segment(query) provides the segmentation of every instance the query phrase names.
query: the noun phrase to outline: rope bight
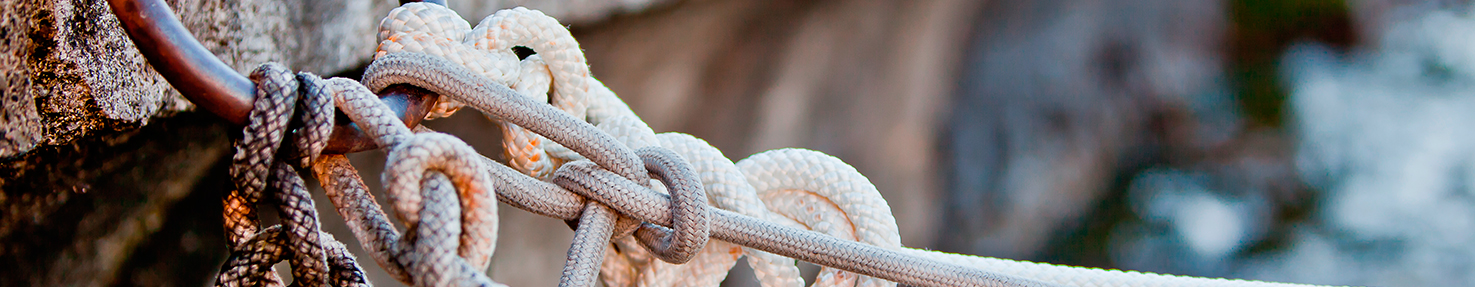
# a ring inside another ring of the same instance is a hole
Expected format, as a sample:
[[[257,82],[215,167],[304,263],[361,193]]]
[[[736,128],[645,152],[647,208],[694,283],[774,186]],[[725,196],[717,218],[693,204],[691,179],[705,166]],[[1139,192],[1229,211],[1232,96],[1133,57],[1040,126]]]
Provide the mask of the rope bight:
[[[472,27],[453,11],[437,4],[410,3],[395,9],[380,23],[379,49],[362,82],[290,72],[278,64],[263,65],[252,74],[259,95],[237,148],[231,172],[237,188],[225,198],[226,227],[232,254],[216,281],[221,286],[282,284],[270,266],[284,259],[290,262],[295,285],[367,285],[355,260],[332,236],[319,230],[313,203],[295,169],[311,169],[337,210],[376,263],[401,282],[417,286],[497,286],[485,273],[497,240],[497,201],[534,213],[577,223],[560,286],[717,286],[739,260],[747,259],[763,286],[802,286],[795,258],[825,266],[814,285],[913,286],[1287,286],[1292,284],[1166,275],[1053,265],[903,248],[888,204],[867,178],[837,158],[807,149],[768,150],[734,163],[700,138],[678,133],[655,133],[608,88],[591,76],[582,52],[564,25],[538,11],[520,8],[499,11]],[[420,127],[410,129],[372,93],[395,84],[409,84],[435,92],[444,98],[429,115],[441,118],[467,106],[501,122],[509,164],[504,165],[479,154],[457,138]],[[343,155],[322,154],[334,112],[341,110],[389,155],[383,175],[391,209],[407,229],[402,234],[376,202],[354,168]],[[253,207],[268,193],[281,211],[282,225],[261,229]],[[512,47],[530,47],[536,54],[519,60]]]

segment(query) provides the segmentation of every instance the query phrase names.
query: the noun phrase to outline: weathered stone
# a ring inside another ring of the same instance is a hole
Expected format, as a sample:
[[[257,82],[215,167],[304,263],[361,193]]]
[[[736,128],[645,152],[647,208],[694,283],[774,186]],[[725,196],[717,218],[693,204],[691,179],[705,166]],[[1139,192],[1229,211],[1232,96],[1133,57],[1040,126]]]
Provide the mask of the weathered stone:
[[[19,31],[28,31],[30,24],[27,17],[17,5],[0,5],[0,84],[4,85],[0,90],[0,132],[4,132],[0,139],[0,158],[5,158],[31,150],[41,139],[41,120],[34,104],[34,96],[31,90],[31,80],[25,60],[30,54],[28,34]]]
[[[3,52],[25,64],[17,66],[14,61],[1,61],[9,75],[26,75],[29,79],[13,79],[7,88],[19,99],[31,95],[35,101],[6,99],[6,140],[0,143],[0,159],[25,153],[37,145],[63,145],[82,139],[98,131],[134,129],[147,123],[151,117],[191,109],[192,105],[168,85],[138,52],[105,1],[28,0],[4,3],[5,19],[0,26],[6,32]],[[277,61],[299,70],[331,74],[363,65],[372,53],[375,44],[373,32],[378,19],[370,14],[371,4],[361,1],[228,1],[170,1],[183,23],[197,39],[227,64],[244,73],[265,62]],[[28,117],[28,110],[35,110],[39,117]]]

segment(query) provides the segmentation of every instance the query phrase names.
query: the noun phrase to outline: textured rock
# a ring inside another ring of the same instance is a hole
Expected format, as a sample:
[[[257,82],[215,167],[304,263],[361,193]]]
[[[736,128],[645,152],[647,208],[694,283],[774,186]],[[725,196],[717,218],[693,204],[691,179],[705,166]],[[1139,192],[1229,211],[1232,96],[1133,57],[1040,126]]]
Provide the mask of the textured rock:
[[[13,79],[7,90],[19,99],[30,95],[34,101],[6,99],[6,140],[0,143],[0,159],[25,153],[37,145],[64,145],[84,138],[98,131],[118,131],[138,128],[156,116],[190,109],[191,105],[151,68],[127,37],[105,1],[26,0],[6,2],[0,29],[7,31],[2,48],[8,58],[0,61],[9,75],[26,75],[29,79]],[[371,5],[362,1],[202,1],[169,1],[189,30],[209,49],[229,65],[243,72],[269,61],[284,62],[295,69],[332,74],[362,65],[371,53],[375,44],[371,35],[378,18],[370,14]]]
[[[26,61],[30,54],[28,34],[17,31],[29,31],[30,24],[28,15],[17,4],[0,5],[0,84],[4,85],[0,90],[0,111],[0,132],[4,132],[0,139],[0,158],[8,157],[31,150],[41,139],[42,128],[39,115],[34,104],[34,95],[31,89],[31,80]]]

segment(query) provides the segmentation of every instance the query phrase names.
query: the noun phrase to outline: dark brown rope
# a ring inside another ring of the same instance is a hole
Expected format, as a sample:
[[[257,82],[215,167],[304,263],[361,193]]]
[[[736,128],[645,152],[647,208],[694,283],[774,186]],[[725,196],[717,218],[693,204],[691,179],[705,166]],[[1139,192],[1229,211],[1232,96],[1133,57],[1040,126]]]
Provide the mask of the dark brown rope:
[[[280,64],[269,63],[256,68],[251,77],[263,95],[254,102],[250,121],[235,146],[236,150],[231,169],[236,188],[226,196],[224,215],[232,254],[216,280],[219,286],[279,285],[281,281],[271,270],[271,265],[285,257],[292,264],[293,286],[320,286],[331,282],[340,285],[363,285],[367,283],[355,259],[335,240],[321,230],[314,202],[304,182],[294,167],[277,156],[295,107],[303,111],[297,119],[302,125],[293,135],[296,153],[290,156],[299,164],[307,164],[321,152],[331,128],[332,100],[315,85],[302,90],[305,95],[299,103],[299,77]],[[283,224],[265,229],[259,228],[255,207],[264,192],[271,193]],[[306,73],[303,78],[317,78]]]

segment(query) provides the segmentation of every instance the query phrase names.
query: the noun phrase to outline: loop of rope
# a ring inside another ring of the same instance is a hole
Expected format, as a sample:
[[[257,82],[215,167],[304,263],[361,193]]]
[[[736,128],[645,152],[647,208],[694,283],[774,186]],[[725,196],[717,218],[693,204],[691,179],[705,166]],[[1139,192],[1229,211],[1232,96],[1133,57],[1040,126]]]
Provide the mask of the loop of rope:
[[[488,266],[496,242],[496,209],[490,186],[490,179],[484,171],[483,163],[471,156],[477,153],[469,146],[451,136],[437,133],[420,133],[391,148],[387,161],[388,165],[385,170],[385,184],[393,206],[407,226],[419,226],[422,221],[419,215],[427,209],[422,207],[422,196],[417,190],[429,180],[426,176],[432,174],[440,174],[448,177],[460,199],[458,208],[466,210],[463,218],[459,213],[457,220],[463,222],[464,228],[459,234],[459,254],[473,266],[484,269]],[[443,221],[428,221],[437,225]]]
[[[295,75],[279,64],[267,64],[256,69],[251,75],[262,95],[255,103],[243,136],[236,143],[237,150],[231,170],[237,188],[226,196],[224,213],[228,239],[232,245],[232,256],[217,279],[217,285],[281,285],[281,280],[273,272],[259,273],[271,270],[271,265],[285,255],[292,266],[293,286],[318,286],[328,283],[367,283],[355,259],[344,250],[341,244],[320,230],[314,203],[301,178],[293,167],[275,156],[297,101],[298,84]],[[327,137],[326,130],[331,123],[318,116],[303,116],[303,127],[295,137],[297,148],[294,157],[309,159],[316,157]],[[254,207],[264,191],[271,191],[283,224],[260,231]],[[330,113],[334,109],[321,98],[310,94],[302,104],[309,110]],[[266,189],[269,180],[271,189]]]
[[[225,198],[225,223],[227,230],[227,239],[233,246],[241,244],[258,231],[255,206],[265,188],[269,169],[289,120],[291,108],[297,96],[295,81],[281,81],[280,69],[270,68],[280,66],[268,64],[252,72],[251,79],[258,83],[258,89],[263,96],[254,102],[249,122],[241,139],[234,143],[235,151],[230,172],[237,188]]]
[[[659,222],[662,224],[643,223],[635,234],[642,244],[664,261],[675,264],[686,263],[708,243],[710,228],[710,218],[705,191],[689,163],[670,150],[658,147],[646,147],[635,151],[643,160],[648,171],[664,184],[672,199],[670,210],[673,218],[673,222]],[[667,228],[661,225],[672,226]]]
[[[314,163],[313,167],[339,214],[347,218],[356,238],[372,251],[376,261],[402,282],[416,286],[500,286],[484,274],[496,241],[496,204],[491,202],[491,183],[483,161],[475,160],[476,152],[459,139],[438,133],[413,133],[371,92],[357,82],[340,78],[324,80],[304,76],[304,84],[324,88],[339,108],[379,145],[388,148],[390,156],[385,181],[399,218],[406,223],[407,231],[402,237],[368,192],[352,167],[340,156],[324,156]]]
[[[646,169],[667,187],[674,199],[670,211],[675,221],[661,222],[670,227],[643,222],[635,232],[635,236],[643,246],[652,251],[661,259],[674,264],[686,263],[706,245],[710,226],[705,194],[695,174],[684,160],[668,150],[656,147],[637,149],[637,154],[642,158]],[[560,286],[595,286],[595,272],[604,260],[605,249],[609,244],[609,239],[614,233],[614,216],[608,206],[592,202],[587,204],[576,228],[574,242],[570,248]],[[591,193],[590,186],[583,182],[589,176],[561,169],[555,175],[554,183],[568,189]]]

